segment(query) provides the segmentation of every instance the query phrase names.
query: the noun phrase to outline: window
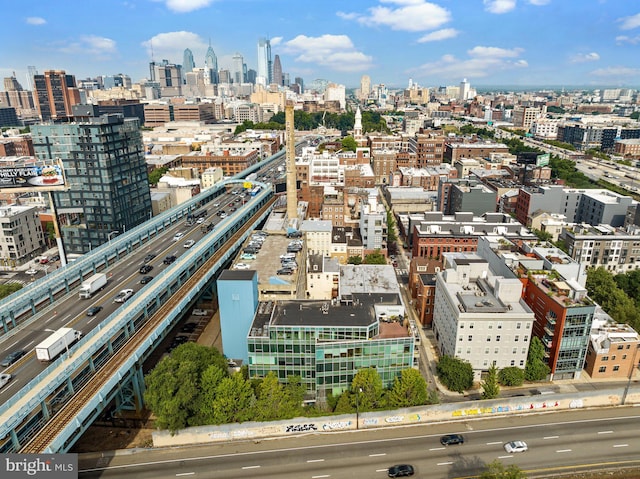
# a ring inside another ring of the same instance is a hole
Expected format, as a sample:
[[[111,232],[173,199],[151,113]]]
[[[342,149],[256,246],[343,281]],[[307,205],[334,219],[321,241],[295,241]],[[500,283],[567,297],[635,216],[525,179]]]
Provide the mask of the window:
[[[597,372],[602,373],[606,372],[606,366],[600,366],[599,371]]]
[[[500,341],[501,336],[499,335],[497,336],[496,337],[496,341]]]
[[[621,357],[623,358],[621,359],[626,360],[627,356],[626,354]]]
[[[491,341],[491,337],[489,336],[488,335],[486,341],[489,342]]]
[[[514,340],[516,342],[520,341],[519,340],[519,335],[515,335]]]
[[[520,361],[519,365],[522,366],[524,366],[524,360],[520,360]]]
[[[468,341],[472,341],[472,335],[469,335],[468,337]]]
[[[607,356],[603,356],[602,358],[602,362],[605,362],[609,360],[609,357]]]
[[[618,345],[617,348],[618,350],[622,350],[623,349],[623,345]]]
[[[510,362],[510,366],[515,366],[515,360],[511,360]]]
[[[521,329],[521,323],[519,322],[517,323],[516,324],[516,329]]]
[[[614,372],[619,371],[619,366],[617,365],[616,364],[613,368],[613,370]]]
[[[498,329],[502,329],[502,324],[500,321],[497,326]]]

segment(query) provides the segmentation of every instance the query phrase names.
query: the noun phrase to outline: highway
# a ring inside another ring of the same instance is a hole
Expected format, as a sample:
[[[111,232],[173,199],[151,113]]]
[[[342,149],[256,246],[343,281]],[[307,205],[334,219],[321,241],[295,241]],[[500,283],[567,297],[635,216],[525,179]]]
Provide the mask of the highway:
[[[602,468],[606,465],[640,465],[640,441],[637,437],[640,416],[634,407],[585,411],[559,412],[485,420],[470,420],[419,426],[355,432],[301,436],[270,441],[240,442],[174,449],[148,450],[109,457],[81,456],[79,478],[128,478],[145,479],[186,477],[205,478],[286,478],[297,479],[384,478],[389,465],[408,462],[417,469],[416,477],[434,479],[468,477],[480,473],[485,465],[497,459],[506,465],[516,464],[531,477],[552,477],[554,472]],[[440,435],[449,433],[462,433],[466,439],[464,445],[442,446],[439,441]],[[503,448],[504,442],[523,439],[529,446],[528,452],[509,454]]]

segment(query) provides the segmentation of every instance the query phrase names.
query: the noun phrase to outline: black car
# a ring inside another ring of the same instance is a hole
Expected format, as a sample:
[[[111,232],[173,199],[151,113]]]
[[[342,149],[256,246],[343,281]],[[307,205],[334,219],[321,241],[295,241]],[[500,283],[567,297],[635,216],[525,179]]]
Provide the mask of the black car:
[[[100,312],[103,308],[102,306],[93,306],[89,308],[88,309],[86,313],[87,316],[93,316]]]
[[[401,464],[399,465],[394,465],[388,469],[388,477],[396,478],[397,477],[402,477],[413,476],[415,471],[412,465],[406,464]]]
[[[277,275],[291,275],[293,274],[293,270],[289,268],[282,268],[277,271]]]
[[[60,260],[60,256],[56,254],[57,255],[53,255],[50,259],[51,262]]]
[[[197,324],[197,323],[190,322],[183,325],[180,330],[181,332],[190,333],[194,332],[198,325]]]
[[[151,265],[146,264],[141,267],[140,266],[139,273],[142,274],[146,274],[150,272],[153,268],[153,266]]]
[[[447,434],[449,435],[445,435],[440,438],[440,443],[443,445],[449,445],[464,444],[464,438],[462,435],[458,434]]]
[[[153,260],[156,256],[155,254],[147,254],[144,259],[143,262],[146,264]]]
[[[26,354],[26,352],[22,350],[18,350],[9,354],[4,358],[0,364],[0,366],[4,367],[8,367],[9,366],[17,361]]]
[[[153,278],[152,276],[143,276],[140,281],[140,284],[146,284],[150,282]]]
[[[169,255],[171,256],[166,256],[163,261],[164,264],[167,265],[171,264],[178,258],[174,255]]]

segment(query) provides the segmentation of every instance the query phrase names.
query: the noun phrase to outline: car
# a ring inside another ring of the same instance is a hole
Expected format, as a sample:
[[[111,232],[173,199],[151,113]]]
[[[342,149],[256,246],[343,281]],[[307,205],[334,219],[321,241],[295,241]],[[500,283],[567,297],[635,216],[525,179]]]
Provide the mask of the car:
[[[144,264],[146,264],[153,260],[156,256],[155,254],[150,253],[145,256],[144,261],[143,259]]]
[[[5,357],[0,364],[0,366],[5,367],[7,367],[11,365],[17,361],[26,354],[26,352],[22,350],[16,350]]]
[[[50,259],[51,262],[60,260],[60,256],[57,254],[55,255],[53,255]]]
[[[458,434],[447,434],[449,435],[445,435],[440,438],[440,443],[445,446],[449,445],[464,444],[464,438],[462,435]]]
[[[193,333],[197,328],[197,323],[189,322],[191,323],[186,323],[181,327],[180,331],[182,332],[189,333]]]
[[[125,302],[133,296],[134,292],[132,289],[123,289],[115,296],[113,301],[117,303],[123,303]]]
[[[12,375],[7,373],[2,373],[4,374],[0,374],[0,389],[4,387],[12,378]]]
[[[256,255],[256,254],[247,253],[243,253],[240,257],[241,260],[255,260],[257,256]]]
[[[227,217],[227,216],[226,212],[222,212],[220,216],[220,218],[222,218],[223,219]]]
[[[173,241],[179,241],[184,235],[184,233],[183,232],[179,232],[175,234],[173,238]]]
[[[87,316],[93,316],[99,313],[103,308],[102,306],[93,306],[89,308],[88,309],[86,313]]]
[[[504,444],[504,448],[507,453],[514,453],[525,452],[529,449],[528,448],[527,444],[523,441],[512,441]]]
[[[291,275],[295,272],[292,269],[288,268],[282,268],[278,270],[277,271],[277,275]]]
[[[388,477],[396,478],[397,477],[404,477],[413,476],[415,471],[412,465],[408,464],[401,464],[392,466],[388,470]]]
[[[234,208],[233,206],[231,209],[230,207],[230,212],[235,212],[236,210],[235,206]]]
[[[153,268],[153,266],[151,265],[146,264],[141,267],[140,266],[139,273],[142,274],[146,274],[150,272]]]
[[[45,264],[49,263],[49,258],[45,256],[44,256],[40,258],[39,261],[40,264]]]
[[[142,284],[146,284],[150,282],[154,278],[151,276],[143,276],[140,281],[139,283]]]
[[[205,219],[206,218],[202,217],[196,220],[196,224],[200,224],[204,223]]]
[[[189,248],[195,244],[195,241],[193,240],[189,240],[185,242],[183,246],[185,248]]]
[[[233,269],[238,270],[246,270],[250,268],[250,265],[249,265],[245,263],[237,263],[234,267]]]
[[[220,205],[220,203],[213,203],[213,205],[211,206],[215,207],[219,207]]]
[[[197,316],[206,316],[208,315],[208,311],[203,309],[195,309],[192,311],[192,315]]]
[[[169,255],[164,258],[163,263],[166,265],[172,264],[177,258],[175,255]]]
[[[34,275],[38,273],[39,271],[35,269],[32,268],[27,270],[24,272],[28,275]]]
[[[281,265],[283,269],[290,269],[295,271],[298,267],[297,263],[293,262],[285,262],[281,264]]]
[[[250,247],[246,247],[248,248],[243,249],[243,253],[256,255],[255,254],[259,253],[259,249]]]

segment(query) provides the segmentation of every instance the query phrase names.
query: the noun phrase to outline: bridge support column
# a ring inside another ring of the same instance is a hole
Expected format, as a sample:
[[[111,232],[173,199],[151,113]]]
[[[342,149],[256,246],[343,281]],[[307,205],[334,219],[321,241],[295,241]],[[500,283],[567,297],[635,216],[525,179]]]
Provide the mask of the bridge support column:
[[[13,445],[15,452],[18,452],[21,448],[21,446],[19,442],[18,437],[14,429],[13,428],[10,432],[10,436],[11,442]]]
[[[71,377],[68,377],[65,382],[69,391],[70,395],[74,395],[75,393]]]
[[[94,373],[96,372],[95,361],[94,363],[93,357],[89,357],[88,364],[89,362],[89,367],[91,372]]]

